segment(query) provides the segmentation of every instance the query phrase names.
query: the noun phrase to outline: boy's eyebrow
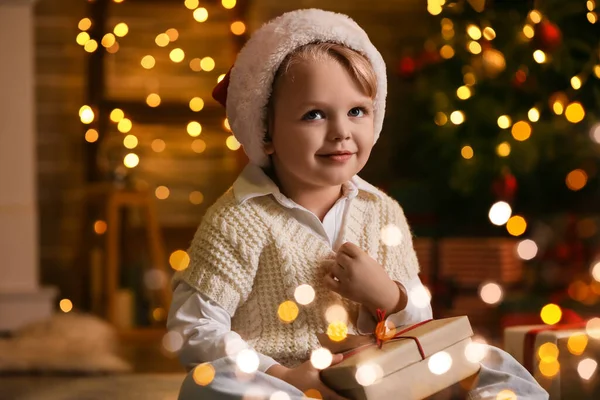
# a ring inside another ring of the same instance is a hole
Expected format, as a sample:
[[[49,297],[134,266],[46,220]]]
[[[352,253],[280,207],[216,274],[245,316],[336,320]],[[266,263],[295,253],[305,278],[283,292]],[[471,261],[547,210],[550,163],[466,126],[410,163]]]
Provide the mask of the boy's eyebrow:
[[[299,104],[298,108],[302,109],[314,107],[315,108],[326,108],[330,105],[325,102],[315,101],[307,101]],[[352,107],[356,107],[373,108],[373,100],[369,99],[362,99],[351,102]]]

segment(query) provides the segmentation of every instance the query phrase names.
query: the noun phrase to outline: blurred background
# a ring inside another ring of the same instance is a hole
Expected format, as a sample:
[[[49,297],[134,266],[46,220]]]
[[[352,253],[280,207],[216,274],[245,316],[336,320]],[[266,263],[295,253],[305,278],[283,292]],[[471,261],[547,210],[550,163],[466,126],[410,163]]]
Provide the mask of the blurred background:
[[[0,89],[5,94],[0,101],[0,248],[5,256],[0,265],[0,329],[10,337],[22,327],[56,314],[81,313],[98,316],[117,329],[129,361],[140,371],[177,371],[176,344],[164,334],[171,272],[188,266],[186,249],[205,211],[233,182],[247,160],[229,129],[224,109],[211,98],[211,90],[228,71],[249,35],[267,20],[291,9],[316,7],[348,14],[365,29],[388,65],[389,90],[387,113],[382,136],[361,176],[399,200],[413,230],[424,283],[436,317],[468,315],[477,335],[487,342],[502,345],[503,329],[514,325],[588,322],[588,333],[597,340],[600,309],[600,197],[598,176],[600,132],[600,34],[595,0],[344,0],[88,0],[0,1]]]

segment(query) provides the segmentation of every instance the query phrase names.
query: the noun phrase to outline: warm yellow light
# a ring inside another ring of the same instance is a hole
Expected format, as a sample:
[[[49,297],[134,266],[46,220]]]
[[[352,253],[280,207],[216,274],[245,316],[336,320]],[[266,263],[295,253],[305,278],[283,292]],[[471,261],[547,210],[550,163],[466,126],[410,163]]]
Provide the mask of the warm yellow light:
[[[535,108],[531,108],[528,112],[528,117],[531,122],[535,122],[539,121],[540,115],[540,113],[538,109],[534,107]]]
[[[236,3],[236,0],[222,0],[222,6],[227,9],[231,9],[235,7]]]
[[[448,121],[448,118],[445,113],[441,112],[437,112],[434,118],[434,123],[435,121],[436,125],[441,126],[445,125]]]
[[[90,35],[86,32],[81,32],[77,35],[76,39],[76,41],[79,45],[84,46],[90,39]]]
[[[442,11],[442,3],[439,1],[433,0],[435,1],[429,0],[428,0],[427,9],[428,12],[432,15],[439,15]]]
[[[594,72],[594,76],[595,74],[596,78],[599,78],[600,80],[600,65],[596,65],[593,70]]]
[[[534,50],[533,57],[534,59],[537,63],[542,64],[546,62],[547,58],[545,53],[541,50],[536,50],[535,52]]]
[[[543,322],[548,325],[555,325],[561,320],[562,316],[562,310],[558,305],[554,304],[548,304],[543,307],[540,314]]]
[[[517,396],[514,392],[509,389],[504,389],[497,394],[495,400],[518,400]]]
[[[580,89],[582,85],[582,81],[580,77],[579,76],[575,76],[571,78],[570,82],[572,87],[576,90]]]
[[[466,86],[462,86],[457,89],[457,97],[462,100],[465,100],[471,97],[472,93],[472,91],[470,87]]]
[[[117,129],[122,133],[128,133],[132,128],[132,121],[127,118],[122,118],[119,122],[117,126]]]
[[[146,69],[150,69],[154,67],[156,63],[155,59],[154,57],[150,55],[147,55],[142,58],[141,63],[142,67]]]
[[[565,116],[569,122],[574,123],[578,123],[582,121],[585,117],[585,111],[581,103],[575,102],[568,105],[565,111]]]
[[[507,129],[512,125],[512,121],[510,117],[507,115],[503,115],[499,117],[497,121],[498,126],[502,129]]]
[[[292,301],[285,301],[279,305],[278,310],[278,315],[281,321],[285,323],[290,323],[294,321],[297,317],[299,313],[299,309],[296,303]]]
[[[139,157],[134,153],[128,153],[124,158],[124,165],[128,168],[132,168],[136,167],[139,163]]]
[[[523,28],[523,33],[526,38],[530,39],[534,37],[535,33],[533,26],[526,24]]]
[[[92,53],[97,50],[98,46],[98,44],[95,39],[91,39],[87,41],[84,46],[84,50],[87,52]]]
[[[567,347],[570,353],[577,356],[583,354],[588,343],[588,336],[585,334],[575,334],[570,336],[568,340]]]
[[[470,24],[467,28],[467,33],[473,40],[477,40],[481,39],[482,35],[482,33],[479,27],[475,26],[477,25]]]
[[[246,30],[246,27],[244,23],[240,21],[236,21],[232,23],[230,27],[232,33],[239,36],[240,35],[244,34]]]
[[[344,322],[340,321],[336,321],[328,325],[327,331],[327,335],[329,339],[335,342],[340,342],[346,339],[348,334],[348,327]]]
[[[588,21],[592,24],[595,24],[597,22],[598,18],[596,13],[594,12],[589,12],[587,13],[587,17]]]
[[[149,106],[154,108],[159,106],[161,102],[161,99],[159,95],[155,93],[152,93],[147,96],[146,102],[148,105]]]
[[[483,32],[483,35],[485,39],[490,41],[496,38],[496,33],[493,28],[489,27],[486,27]]]
[[[547,342],[543,344],[538,348],[538,355],[539,359],[543,362],[549,363],[558,359],[559,354],[559,350],[555,343]]]
[[[82,31],[85,31],[89,29],[92,25],[92,21],[88,18],[84,18],[80,20],[78,24],[78,28]]]
[[[556,115],[560,115],[563,114],[564,110],[564,106],[560,101],[556,101],[553,105],[552,107],[554,112]]]
[[[168,187],[164,186],[158,186],[155,190],[155,195],[158,199],[163,200],[167,199],[170,195],[170,191]]]
[[[88,129],[85,134],[85,140],[90,143],[93,143],[97,141],[99,137],[99,136],[98,132],[94,129]]]
[[[119,49],[120,47],[118,42],[115,42],[112,46],[106,49],[107,52],[111,54],[115,54]]]
[[[126,36],[129,31],[129,29],[126,23],[122,22],[120,23],[119,23],[115,26],[113,31],[115,35],[119,37],[123,37]]]
[[[226,140],[226,145],[230,150],[234,151],[238,150],[241,146],[241,145],[233,135],[230,135]]]
[[[212,71],[215,67],[215,61],[210,57],[204,57],[200,62],[200,64],[201,68],[205,71]]]
[[[80,112],[80,118],[81,122],[85,124],[89,124],[93,122],[95,117],[95,115],[92,109],[88,107],[89,108],[86,108]]]
[[[231,127],[229,123],[228,118],[225,118],[223,123],[223,127],[226,129],[224,130],[231,131]]]
[[[215,377],[216,372],[213,366],[209,363],[204,363],[195,367],[192,374],[195,383],[200,386],[207,386],[212,383]],[[186,4],[189,0],[186,0]],[[196,2],[199,0],[195,0]]]
[[[182,250],[177,250],[170,254],[169,260],[169,264],[171,268],[177,271],[182,271],[188,268],[190,262],[190,258],[186,251]]]
[[[474,154],[473,148],[470,146],[464,146],[461,150],[461,154],[463,158],[468,160],[473,158]]]
[[[166,33],[162,33],[158,35],[157,35],[155,39],[155,43],[160,47],[165,47],[170,43],[170,39],[168,35]]]
[[[176,41],[179,37],[179,32],[174,28],[170,28],[165,32],[169,38],[170,42],[172,42]]]
[[[223,74],[219,75],[217,79],[217,83],[219,83],[223,80],[226,75],[227,74]]]
[[[596,339],[600,339],[600,318],[596,317],[589,319],[586,325],[586,333],[592,338]]]
[[[525,220],[522,216],[512,216],[508,221],[506,225],[507,231],[513,236],[520,236],[525,233],[527,228],[527,224]]]
[[[166,143],[161,139],[156,139],[152,141],[151,146],[152,150],[158,153],[164,151],[166,147]]]
[[[87,105],[84,105],[80,107],[79,112],[79,116],[82,117],[87,110],[91,110],[91,107]]]
[[[541,361],[539,365],[540,373],[541,371],[542,375],[548,378],[551,378],[555,376],[559,373],[560,369],[560,365],[558,361],[559,360],[554,360],[550,362],[545,362]]]
[[[192,69],[195,73],[196,72],[202,71],[201,62],[202,61],[198,58],[195,58],[191,60],[189,64],[191,71]]]
[[[206,150],[207,146],[205,142],[201,139],[196,139],[192,142],[191,146],[192,150],[196,153],[200,154],[204,152]]]
[[[583,169],[577,169],[572,171],[567,175],[566,180],[566,184],[569,189],[573,191],[578,191],[582,189],[587,183],[588,179],[588,175]]]
[[[199,4],[199,0],[185,0],[184,5],[185,3],[185,7],[191,10],[198,8]]]
[[[107,230],[107,224],[105,221],[101,220],[97,220],[94,224],[94,232],[99,235],[103,235]]]
[[[586,3],[586,4],[588,11],[594,11],[596,4],[594,0],[588,0]]]
[[[524,121],[519,121],[513,125],[511,133],[515,140],[520,141],[524,141],[528,139],[531,135],[532,131],[531,125],[528,122]]]
[[[108,34],[105,34],[101,41],[102,46],[103,46],[106,48],[108,48],[114,45],[116,41],[116,40],[115,36],[111,33],[106,33]]]
[[[452,46],[447,44],[440,49],[440,54],[442,58],[446,59],[450,59],[455,56],[455,52]]]
[[[190,193],[189,198],[190,203],[195,204],[193,205],[198,205],[202,204],[204,200],[204,196],[201,192],[197,191],[194,191]]]
[[[71,300],[67,299],[62,299],[59,304],[60,309],[65,313],[72,311],[73,307]]]
[[[471,41],[468,45],[468,49],[471,53],[476,55],[481,53],[482,49],[481,45],[477,42],[475,41]]]
[[[116,108],[112,110],[110,114],[110,119],[112,122],[117,123],[121,121],[124,117],[124,113],[121,109],[117,108]]]
[[[464,74],[463,80],[465,84],[465,85],[472,86],[476,84],[476,79],[475,74],[471,72],[468,72]]]
[[[128,135],[124,138],[123,142],[124,146],[129,149],[132,149],[138,146],[138,140],[136,136],[132,135]]]
[[[465,120],[465,116],[463,112],[461,111],[453,111],[450,117],[451,122],[455,124],[455,125],[459,125],[463,123]]]
[[[542,15],[539,11],[535,10],[533,10],[529,13],[529,17],[531,21],[535,24],[539,23],[542,19]]]
[[[510,155],[511,151],[511,147],[509,143],[507,142],[503,142],[498,145],[496,151],[497,149],[497,154],[501,157],[506,157]]]
[[[196,137],[200,135],[202,131],[202,127],[200,123],[196,121],[192,121],[188,123],[187,128],[187,133],[192,137]]]
[[[196,21],[201,22],[205,22],[208,18],[208,12],[206,8],[200,7],[202,8],[198,8],[193,12],[193,16]]]
[[[192,111],[197,112],[201,111],[204,107],[204,102],[202,98],[198,97],[195,97],[191,99],[189,103],[189,106]]]
[[[170,58],[173,62],[178,63],[184,60],[185,56],[185,54],[183,50],[179,48],[178,48],[171,50],[171,51],[169,55]]]

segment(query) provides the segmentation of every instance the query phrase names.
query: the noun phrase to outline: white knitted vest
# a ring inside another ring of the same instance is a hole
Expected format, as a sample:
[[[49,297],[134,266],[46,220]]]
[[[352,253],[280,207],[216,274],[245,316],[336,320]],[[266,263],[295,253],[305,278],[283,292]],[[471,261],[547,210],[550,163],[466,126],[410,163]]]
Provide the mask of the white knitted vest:
[[[332,252],[329,243],[294,218],[270,196],[255,197],[239,205],[230,188],[207,212],[188,251],[191,261],[187,270],[175,274],[174,279],[184,281],[222,306],[232,317],[232,329],[241,335],[256,351],[269,356],[286,366],[294,366],[308,359],[312,350],[320,347],[316,334],[326,332],[328,325],[324,314],[331,305],[340,304],[349,314],[349,332],[354,332],[359,305],[341,297],[323,286],[322,282],[324,273],[319,266],[321,260]],[[344,240],[356,244],[383,265],[393,280],[404,282],[417,276],[419,266],[412,244],[412,237],[402,210],[396,201],[382,193],[382,198],[360,190],[358,196],[352,200],[341,234]],[[307,306],[299,305],[299,316],[291,323],[283,323],[278,316],[278,306],[286,300],[294,300],[295,289],[302,284],[310,284],[316,292],[315,300]],[[382,242],[382,229],[391,224],[398,226],[402,239],[398,245],[388,246]]]

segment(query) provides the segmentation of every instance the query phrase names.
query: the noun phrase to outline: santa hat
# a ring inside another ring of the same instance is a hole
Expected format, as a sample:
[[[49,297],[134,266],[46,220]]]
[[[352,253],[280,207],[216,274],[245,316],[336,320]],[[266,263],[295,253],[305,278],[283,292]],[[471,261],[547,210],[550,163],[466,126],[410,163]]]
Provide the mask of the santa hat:
[[[287,55],[299,47],[316,42],[331,42],[341,44],[362,54],[371,62],[377,78],[377,92],[374,102],[374,142],[378,139],[383,123],[387,90],[386,66],[381,54],[370,41],[365,31],[354,21],[346,15],[317,9],[305,9],[286,13],[268,22],[255,32],[241,50],[233,66],[222,81],[215,88],[212,96],[225,107],[233,134],[242,145],[251,163],[261,166],[269,166],[269,159],[264,150],[264,140],[267,128],[266,110],[276,72]]]

